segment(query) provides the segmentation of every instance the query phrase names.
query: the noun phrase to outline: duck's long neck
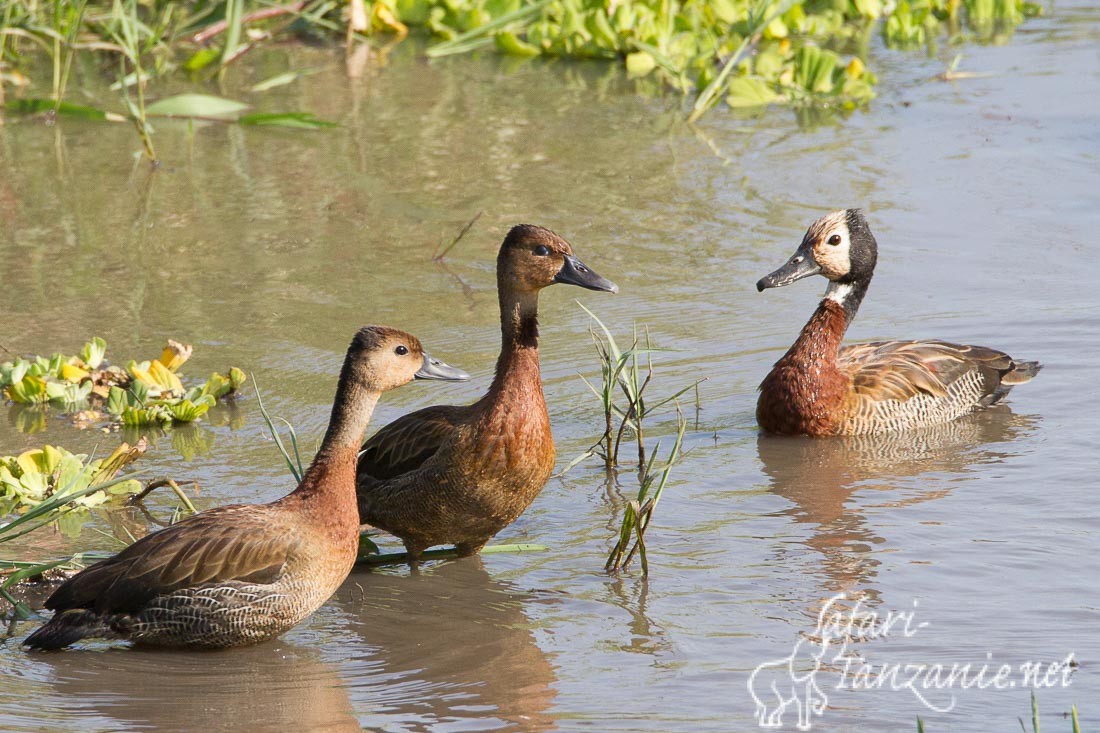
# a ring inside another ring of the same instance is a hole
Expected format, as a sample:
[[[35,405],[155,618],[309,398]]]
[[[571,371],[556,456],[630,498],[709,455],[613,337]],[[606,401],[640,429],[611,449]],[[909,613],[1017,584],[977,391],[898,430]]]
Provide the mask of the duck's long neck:
[[[538,291],[513,292],[498,287],[500,301],[502,344],[494,378],[487,397],[496,395],[502,392],[509,392],[511,397],[521,398],[520,392],[530,391],[536,393],[538,398],[542,398],[538,348]],[[500,404],[502,400],[496,399],[493,403]]]
[[[807,322],[795,342],[784,357],[783,361],[802,364],[812,368],[809,374],[816,374],[820,365],[835,365],[843,338],[867,291],[870,278],[850,283],[830,282],[825,295],[815,312]]]
[[[375,406],[380,396],[380,392],[368,390],[358,379],[352,379],[349,366],[345,364],[341,374],[327,430],[315,458],[308,468],[294,494],[336,496],[349,499],[354,504],[355,472],[358,452]]]

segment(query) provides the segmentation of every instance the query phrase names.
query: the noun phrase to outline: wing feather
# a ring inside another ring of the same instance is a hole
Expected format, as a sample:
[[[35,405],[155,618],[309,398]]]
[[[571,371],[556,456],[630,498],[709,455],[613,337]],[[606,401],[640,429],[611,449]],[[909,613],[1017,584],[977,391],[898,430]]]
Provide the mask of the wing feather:
[[[377,480],[387,480],[418,469],[452,438],[462,424],[468,408],[453,406],[433,406],[404,415],[381,429],[364,444],[358,463],[358,472],[362,486],[364,476]]]
[[[1000,383],[1000,374],[1012,368],[1012,359],[1001,352],[983,347],[961,345],[940,341],[894,341],[857,344],[842,348],[837,363],[852,379],[853,389],[857,396],[875,401],[888,400],[904,401],[921,394],[936,397],[946,397],[952,384],[960,378],[978,368],[987,376],[986,383],[993,387]]]
[[[101,612],[135,612],[155,596],[193,585],[234,580],[267,583],[275,581],[298,544],[296,536],[278,529],[277,511],[266,505],[232,505],[208,510],[141,539],[113,557],[90,566],[58,588],[44,604],[48,609],[93,608]]]

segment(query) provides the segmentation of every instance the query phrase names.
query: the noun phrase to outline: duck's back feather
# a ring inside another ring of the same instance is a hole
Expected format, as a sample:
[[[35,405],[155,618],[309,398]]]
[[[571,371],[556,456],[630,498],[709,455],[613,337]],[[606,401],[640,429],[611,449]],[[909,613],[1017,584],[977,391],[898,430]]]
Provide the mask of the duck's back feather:
[[[451,440],[468,415],[470,408],[462,406],[433,406],[407,414],[388,424],[372,436],[364,445],[360,454],[357,471],[361,488],[372,484],[364,478],[382,481],[394,478],[417,470]]]
[[[98,613],[135,613],[155,597],[190,586],[231,581],[271,583],[279,576],[300,541],[298,537],[282,531],[272,531],[276,511],[268,506],[233,505],[211,509],[139,540],[111,558],[94,564],[59,587],[44,604],[46,608],[57,611],[79,608],[92,609]]]
[[[851,399],[845,432],[858,433],[918,426],[951,419],[980,406],[990,405],[1003,399],[1013,385],[1028,381],[1040,368],[1037,362],[1016,362],[1007,354],[990,348],[939,341],[892,341],[855,344],[840,349],[836,365],[851,378]]]

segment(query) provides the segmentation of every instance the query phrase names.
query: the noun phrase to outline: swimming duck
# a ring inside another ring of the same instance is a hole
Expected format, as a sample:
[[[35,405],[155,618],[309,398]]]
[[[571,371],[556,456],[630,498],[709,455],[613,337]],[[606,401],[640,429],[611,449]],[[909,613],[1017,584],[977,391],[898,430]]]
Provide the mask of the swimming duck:
[[[418,378],[451,380],[469,378],[465,373],[428,356],[415,336],[379,325],[361,329],[350,344],[341,372],[329,426],[316,456],[295,491],[271,504],[223,506],[204,511],[142,538],[113,557],[90,566],[60,586],[44,604],[56,614],[23,643],[37,649],[59,649],[86,637],[120,638],[147,645],[217,648],[251,644],[279,635],[302,621],[328,599],[350,573],[357,554],[359,531],[355,502],[355,461],[368,421],[381,393]]]
[[[762,430],[773,434],[850,435],[909,429],[950,421],[977,408],[1000,402],[1013,386],[1029,381],[1041,368],[1037,361],[1017,361],[1004,353],[989,348],[938,341],[888,341],[841,346],[841,342],[864,297],[873,274],[877,257],[877,243],[861,210],[852,209],[830,213],[810,225],[799,248],[786,264],[757,282],[758,291],[783,286],[818,273],[830,280],[824,298],[788,352],[779,360],[761,384],[756,415]]]
[[[566,283],[597,291],[617,292],[616,285],[587,268],[574,254],[570,244],[547,228],[523,224],[510,229],[497,256],[497,283],[501,318],[502,346],[491,388],[479,401],[467,406],[433,406],[405,415],[378,431],[365,444],[357,467],[360,520],[401,538],[413,563],[427,547],[453,543],[461,557],[474,554],[529,506],[547,481],[554,467],[555,451],[539,371],[537,309],[540,290],[555,283]]]

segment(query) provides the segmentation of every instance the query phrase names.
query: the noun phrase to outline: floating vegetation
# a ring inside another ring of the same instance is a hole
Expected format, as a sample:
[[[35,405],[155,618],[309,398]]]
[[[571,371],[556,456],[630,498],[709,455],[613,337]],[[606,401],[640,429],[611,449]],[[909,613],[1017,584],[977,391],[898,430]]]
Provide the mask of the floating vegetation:
[[[192,354],[192,347],[169,339],[159,359],[139,362],[131,360],[125,368],[105,364],[106,342],[98,337],[85,344],[76,356],[56,353],[49,357],[38,356],[18,359],[0,364],[0,395],[19,405],[51,405],[68,413],[74,413],[74,423],[79,427],[121,425],[127,427],[166,426],[196,421],[220,400],[238,390],[244,382],[245,374],[234,366],[225,374],[213,373],[203,385],[185,388],[177,372]],[[30,411],[23,421],[31,433],[44,427],[45,411]]]
[[[5,3],[0,14],[0,101],[4,100],[4,85],[11,85],[20,90],[19,98],[7,101],[3,108],[14,113],[77,117],[89,120],[133,123],[148,159],[157,162],[150,117],[178,117],[261,126],[277,126],[300,129],[319,129],[336,125],[302,111],[246,113],[252,106],[243,102],[202,94],[183,94],[147,101],[148,83],[179,68],[195,76],[210,67],[220,71],[272,34],[246,27],[246,23],[301,11],[307,3],[283,8],[267,7],[245,14],[243,0],[226,0],[222,3],[124,0],[58,0],[49,3],[21,0]],[[76,54],[80,53],[118,64],[114,88],[120,92],[122,112],[64,100]],[[33,83],[21,70],[37,50],[50,57],[52,72],[51,97],[23,96],[22,91]],[[329,3],[314,20],[332,29],[336,27],[320,16],[333,10],[335,3]],[[260,92],[286,82],[271,80],[267,86],[257,85],[251,91]],[[223,40],[220,50],[210,44],[219,36]]]
[[[44,502],[61,500],[76,507],[89,508],[142,492],[141,482],[131,479],[113,483],[107,488],[93,492],[86,491],[89,487],[110,482],[122,468],[137,460],[146,450],[146,443],[140,440],[134,447],[124,442],[110,455],[102,459],[90,460],[85,454],[74,454],[61,447],[47,445],[41,448],[27,451],[17,456],[0,456],[0,516],[39,505]]]
[[[486,49],[518,57],[562,57],[607,60],[622,64],[631,78],[653,77],[692,99],[690,118],[695,119],[723,99],[732,108],[752,108],[777,103],[852,108],[873,99],[876,76],[866,65],[868,39],[879,21],[887,45],[904,49],[933,44],[937,40],[999,42],[1027,17],[1041,13],[1041,6],[1029,0],[462,0],[351,0],[347,3],[309,0],[273,5],[258,0],[58,0],[48,3],[14,0],[0,10],[0,99],[6,84],[21,91],[6,107],[11,111],[134,123],[150,159],[155,159],[150,118],[160,115],[308,129],[332,126],[307,112],[246,113],[248,103],[193,93],[158,99],[151,84],[177,71],[196,77],[224,74],[228,66],[265,41],[323,34],[346,41],[350,55],[358,38],[389,33],[398,42],[416,25],[440,40],[427,51],[432,58]],[[122,110],[114,112],[64,98],[77,54],[95,54],[100,62],[115,56]],[[22,94],[33,82],[27,75],[32,55],[47,54],[52,72],[49,97]],[[315,69],[284,72],[250,87],[253,94],[295,82]]]

